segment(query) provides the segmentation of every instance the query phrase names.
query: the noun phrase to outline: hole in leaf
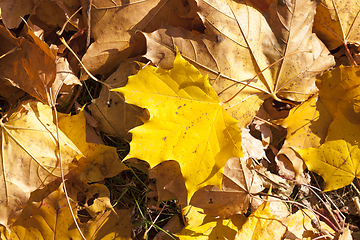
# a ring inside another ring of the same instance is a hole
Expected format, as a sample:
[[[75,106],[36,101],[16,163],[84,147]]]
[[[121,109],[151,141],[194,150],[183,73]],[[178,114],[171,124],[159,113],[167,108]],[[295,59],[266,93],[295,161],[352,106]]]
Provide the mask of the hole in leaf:
[[[90,206],[93,204],[95,199],[99,197],[99,193],[95,193],[97,194],[94,194],[92,198],[91,198],[87,201],[87,205]]]
[[[292,107],[293,109],[293,106],[288,103],[280,102],[275,100],[274,99],[272,104],[275,109],[279,112],[283,110],[291,110]]]
[[[91,216],[86,209],[81,209],[83,210],[79,210],[77,214],[81,223],[87,223],[91,218]]]

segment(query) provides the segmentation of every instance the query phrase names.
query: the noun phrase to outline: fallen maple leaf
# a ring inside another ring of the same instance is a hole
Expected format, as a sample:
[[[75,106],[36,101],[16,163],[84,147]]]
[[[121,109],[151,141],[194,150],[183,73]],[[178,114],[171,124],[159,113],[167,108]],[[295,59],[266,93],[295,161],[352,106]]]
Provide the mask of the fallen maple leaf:
[[[61,176],[60,171],[60,159],[58,153],[58,145],[56,144],[57,134],[56,126],[53,119],[52,109],[48,106],[44,105],[39,102],[30,102],[11,115],[6,123],[1,123],[1,131],[2,139],[1,143],[2,151],[1,159],[2,163],[2,173],[5,177],[1,183],[2,192],[0,195],[0,200],[5,203],[0,205],[2,213],[0,223],[9,228],[22,211],[21,206],[25,205],[32,191],[42,187]],[[72,174],[78,176],[82,181],[89,182],[93,182],[100,181],[107,177],[112,177],[127,168],[119,159],[115,148],[98,144],[86,143],[85,118],[83,113],[74,116],[70,116],[65,114],[59,114],[58,120],[60,145],[61,151],[62,170],[64,174],[68,173],[69,169],[72,169]]]
[[[70,200],[72,210],[69,209],[63,187],[59,180],[50,184],[41,191],[35,192],[26,206],[24,206],[24,210],[17,221],[15,222],[10,231],[10,239],[39,239],[59,239],[63,237],[71,237],[75,239],[80,237],[78,230],[74,227],[70,232],[69,229],[74,223],[70,210],[76,213],[76,205],[74,201]]]
[[[126,60],[133,51],[134,45],[130,45],[130,39],[138,31],[152,31],[158,28],[162,22],[177,26],[181,26],[190,29],[191,27],[191,18],[183,18],[186,7],[184,3],[180,1],[156,0],[120,2],[116,3],[114,1],[92,0],[91,21],[91,36],[95,42],[92,43],[84,56],[82,60],[87,69],[93,74],[103,74],[107,76],[116,69],[120,62]],[[135,50],[140,51],[144,46],[137,45]]]
[[[132,129],[133,138],[130,144],[130,154],[124,159],[135,158],[147,161],[153,167],[166,160],[176,160],[180,165],[188,192],[188,202],[197,190],[207,185],[213,185],[220,186],[222,177],[222,171],[227,160],[232,157],[241,157],[241,137],[236,120],[230,117],[223,108],[218,97],[209,84],[208,78],[201,75],[198,70],[186,61],[177,53],[173,68],[169,70],[159,69],[148,65],[142,69],[134,76],[129,77],[128,83],[125,87],[113,90],[123,93],[127,103],[134,104],[149,110],[151,118],[143,125]]]
[[[314,171],[323,176],[327,183],[326,190],[333,190],[350,184],[354,177],[358,177],[358,164],[359,160],[358,145],[356,137],[359,133],[359,122],[358,117],[360,110],[359,88],[358,67],[347,67],[341,66],[331,71],[326,72],[323,76],[319,77],[318,84],[320,90],[319,97],[326,108],[326,110],[334,119],[330,126],[326,141],[320,146],[316,148],[310,148],[302,150],[298,148],[294,147],[304,160],[309,169]]]
[[[249,206],[253,200],[253,196],[265,189],[262,184],[262,180],[256,172],[252,171],[247,167],[245,159],[236,158],[232,158],[227,161],[224,170],[224,175],[222,185],[222,192],[216,187],[211,187],[197,191],[194,195],[190,203],[193,206],[202,208],[206,214],[223,218],[238,214],[244,213],[248,210]]]
[[[309,170],[315,172],[323,177],[326,183],[325,191],[335,190],[343,187],[351,183],[355,177],[360,177],[360,153],[358,140],[360,136],[360,127],[358,124],[354,124],[345,117],[341,111],[339,111],[336,117],[330,126],[328,135],[325,142],[317,148],[297,149],[296,150],[305,162]]]
[[[62,171],[66,174],[71,166],[74,158],[81,155],[80,151],[65,134],[59,131],[60,147],[57,143],[57,133],[56,126],[53,121],[53,117],[51,108],[39,102],[31,102],[21,105],[19,110],[11,115],[5,124],[3,118],[0,124],[1,142],[1,171],[2,177],[0,183],[0,200],[3,204],[0,204],[0,223],[8,227],[15,221],[21,212],[29,197],[31,192],[60,177]],[[61,159],[59,158],[59,146],[61,151]],[[60,161],[62,161],[62,169],[60,169]]]
[[[325,72],[322,76],[318,77],[317,82],[319,89],[319,97],[315,96],[304,102],[291,110],[289,115],[286,119],[275,122],[287,128],[287,136],[285,142],[278,155],[279,162],[284,153],[291,162],[297,175],[301,174],[305,167],[301,158],[295,153],[294,149],[316,148],[323,144],[329,128],[332,119],[336,117],[340,108],[348,119],[353,119],[353,121],[359,118],[357,116],[360,111],[360,101],[359,97],[360,91],[357,72],[360,68],[356,66],[349,67],[341,66],[329,71]]]
[[[334,64],[334,60],[325,46],[312,32],[313,18],[315,14],[316,2],[307,0],[285,1],[274,1],[271,6],[267,17],[252,6],[251,2],[221,1],[208,1],[198,0],[199,13],[207,30],[206,34],[201,35],[189,32],[180,28],[164,27],[150,34],[144,32],[147,42],[147,52],[146,57],[160,66],[168,67],[173,57],[174,45],[178,46],[184,57],[199,68],[203,74],[209,74],[212,85],[222,101],[227,103],[223,105],[231,115],[238,120],[241,127],[246,126],[257,112],[264,99],[271,97],[277,100],[286,99],[297,101],[303,101],[316,92],[315,76],[326,70]]]
[[[269,240],[273,240],[282,239],[283,234],[287,231],[286,226],[282,222],[289,214],[289,213],[284,203],[272,199],[276,202],[272,202],[268,200],[261,205],[249,216],[236,236],[234,240],[240,240],[244,239],[253,240],[258,239]]]

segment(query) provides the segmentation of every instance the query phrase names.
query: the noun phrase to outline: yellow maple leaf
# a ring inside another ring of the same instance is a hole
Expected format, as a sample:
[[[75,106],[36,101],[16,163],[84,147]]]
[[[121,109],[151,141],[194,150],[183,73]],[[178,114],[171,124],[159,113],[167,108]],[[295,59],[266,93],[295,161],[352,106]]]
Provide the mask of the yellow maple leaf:
[[[116,148],[100,144],[90,143],[86,142],[86,123],[84,113],[82,110],[79,114],[71,116],[66,114],[58,113],[58,125],[60,130],[76,145],[83,155],[83,158],[78,159],[78,169],[75,169],[81,180],[87,182],[97,182],[116,175],[127,168],[121,161],[118,156]]]
[[[276,123],[281,125],[287,129],[287,135],[284,144],[278,154],[284,154],[290,160],[297,175],[301,174],[305,168],[303,160],[295,153],[294,148],[302,149],[312,147],[317,147],[325,141],[329,126],[332,120],[332,118],[321,100],[315,95],[296,107],[290,110],[289,116],[287,118],[276,121]]]
[[[328,191],[338,189],[351,183],[354,178],[359,176],[359,171],[358,167],[360,158],[357,139],[360,133],[358,116],[360,111],[359,108],[359,96],[360,92],[358,75],[359,67],[355,66],[348,67],[340,66],[331,71],[326,72],[323,76],[319,77],[317,84],[319,88],[319,98],[326,108],[326,110],[334,119],[330,126],[326,141],[320,146],[300,150],[298,146],[293,146],[303,159],[310,170],[315,172],[322,176],[327,184],[325,190]]]
[[[358,140],[360,136],[360,126],[351,122],[339,111],[336,117],[330,126],[326,142],[317,148],[297,149],[297,151],[301,156],[310,170],[315,172],[323,177],[326,183],[325,191],[335,190],[351,183],[355,177],[360,177],[360,153]]]
[[[318,96],[316,95],[294,108],[290,110],[289,116],[283,120],[275,121],[279,124],[286,128],[287,128],[287,136],[284,144],[288,147],[304,148],[318,146],[323,142],[327,134],[327,131],[332,119],[321,101],[318,100]]]
[[[167,70],[147,66],[142,69],[134,76],[129,77],[128,85],[114,90],[124,94],[127,103],[133,104],[148,109],[150,113],[150,119],[143,125],[132,129],[133,138],[130,144],[130,154],[124,159],[137,158],[147,161],[153,167],[166,160],[175,160],[179,162],[188,192],[188,202],[196,190],[208,185],[220,186],[222,177],[222,171],[228,159],[235,156],[241,157],[241,137],[236,120],[229,116],[224,109],[217,95],[210,85],[207,76],[202,76],[196,68],[186,61],[177,53],[173,69]]]

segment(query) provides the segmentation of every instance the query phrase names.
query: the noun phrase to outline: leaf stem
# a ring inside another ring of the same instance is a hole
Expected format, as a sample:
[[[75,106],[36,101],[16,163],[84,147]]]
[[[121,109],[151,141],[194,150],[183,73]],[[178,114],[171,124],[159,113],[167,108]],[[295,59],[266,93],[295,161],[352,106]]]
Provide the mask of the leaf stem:
[[[17,50],[21,50],[21,46],[17,46],[7,52],[0,56],[0,60],[1,59],[6,56],[16,51]]]
[[[351,182],[351,185],[354,189],[358,195],[359,197],[360,195],[360,191],[359,190],[353,182]]]
[[[258,73],[251,79],[247,82],[247,84],[242,87],[238,92],[229,99],[223,103],[227,103],[234,99],[237,95],[245,89],[245,87],[249,86],[250,83],[258,76],[264,72],[264,71],[273,66],[282,60],[286,57],[302,52],[308,52],[311,50],[301,50],[289,54],[282,57],[271,64],[269,65]],[[292,105],[294,105],[295,104],[288,102],[290,101],[283,100],[276,96],[276,94],[271,91],[271,97],[276,100],[280,102],[284,102],[288,103]]]

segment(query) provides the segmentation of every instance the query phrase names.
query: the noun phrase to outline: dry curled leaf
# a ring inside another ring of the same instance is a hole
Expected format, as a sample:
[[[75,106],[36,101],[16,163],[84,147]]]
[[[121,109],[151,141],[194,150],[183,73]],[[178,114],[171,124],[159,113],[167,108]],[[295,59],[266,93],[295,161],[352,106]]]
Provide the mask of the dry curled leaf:
[[[246,160],[242,158],[232,158],[227,161],[224,170],[224,174],[221,191],[216,186],[210,187],[210,186],[195,193],[190,203],[191,205],[202,208],[206,214],[214,216],[227,217],[237,214],[240,214],[246,212],[253,201],[253,196],[265,189],[263,188],[262,180],[256,172],[250,170],[247,165]]]
[[[122,95],[116,92],[112,92],[105,86],[103,86],[100,93],[99,97],[93,101],[89,108],[95,119],[99,121],[100,127],[99,125],[100,130],[112,136],[121,137],[129,141],[131,140],[131,135],[128,131],[133,128],[142,124],[143,123],[142,119],[145,119],[144,110],[136,106],[125,103],[124,98]],[[126,85],[128,77],[134,74],[137,63],[134,61],[139,59],[128,59],[128,60],[120,64],[118,68],[105,82],[105,83],[112,88],[118,88]]]
[[[104,0],[92,0],[91,23],[91,35],[95,42],[91,44],[88,50],[82,60],[87,68],[93,75],[98,74],[103,74],[107,76],[117,68],[118,64],[130,56],[133,47],[137,51],[142,51],[142,45],[131,45],[130,40],[139,30],[146,31],[152,31],[159,27],[162,22],[172,25],[186,27],[184,28],[191,29],[191,18],[183,18],[178,14],[184,14],[184,6],[182,1],[157,0],[140,1],[134,0],[124,2],[119,0],[112,1]]]
[[[15,38],[7,29],[0,25],[0,35],[5,39],[7,47],[3,49],[3,54],[16,48],[17,49],[13,52],[0,59],[0,77],[2,81],[6,81],[10,84],[25,91],[35,98],[45,103],[51,104],[55,103],[56,95],[51,95],[50,89],[55,79],[56,73],[56,68],[55,57],[46,43],[42,41],[33,33],[31,29],[28,29],[27,34],[27,39],[21,38]]]
[[[244,159],[246,159],[251,158],[260,160],[263,159],[267,159],[266,154],[264,150],[265,148],[262,141],[256,138],[250,133],[250,129],[248,128],[243,128],[241,133],[242,137],[242,144]]]

